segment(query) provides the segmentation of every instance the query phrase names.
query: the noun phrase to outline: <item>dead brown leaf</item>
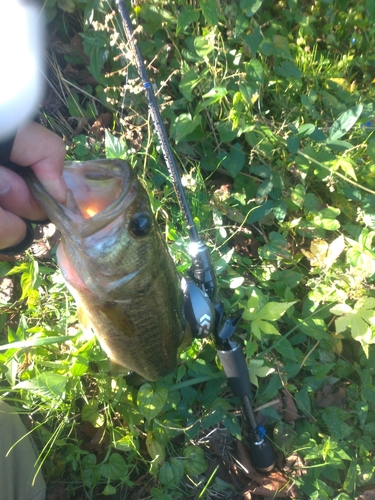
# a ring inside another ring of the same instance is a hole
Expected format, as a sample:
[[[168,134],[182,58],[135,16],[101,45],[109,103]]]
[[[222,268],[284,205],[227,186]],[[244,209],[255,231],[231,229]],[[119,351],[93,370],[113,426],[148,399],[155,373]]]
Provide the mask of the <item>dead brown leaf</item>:
[[[105,129],[109,127],[111,123],[112,119],[112,115],[109,111],[104,113],[100,114],[96,120],[91,127],[89,132],[92,134],[96,135],[99,139],[103,137],[105,132]]]
[[[285,389],[282,391],[284,398],[285,405],[284,416],[284,420],[288,423],[294,423],[294,421],[301,417],[299,416],[297,408],[294,402],[294,400],[290,393],[286,390]]]
[[[244,494],[258,495],[267,498],[298,498],[298,490],[293,481],[281,472],[277,471],[276,470],[266,475],[261,474],[256,470],[252,464],[247,450],[243,442],[239,441],[237,443],[237,457],[240,465],[239,469],[246,478],[250,479],[250,482],[246,481],[246,485],[248,488]],[[244,496],[244,498],[251,498],[251,496]]]
[[[371,490],[368,490],[364,492],[358,497],[354,500],[375,500],[375,489]]]
[[[324,409],[332,406],[341,407],[345,406],[347,401],[346,393],[346,389],[341,386],[339,387],[328,384],[324,384],[323,388],[317,392],[316,408]]]

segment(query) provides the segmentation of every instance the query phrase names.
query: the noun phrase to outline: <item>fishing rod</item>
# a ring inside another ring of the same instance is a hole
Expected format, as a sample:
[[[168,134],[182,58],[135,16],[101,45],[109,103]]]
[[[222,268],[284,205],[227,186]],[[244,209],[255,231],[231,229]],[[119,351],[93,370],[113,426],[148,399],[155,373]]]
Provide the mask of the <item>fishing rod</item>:
[[[267,438],[265,429],[257,424],[251,402],[251,385],[247,366],[242,346],[232,338],[244,312],[240,310],[234,317],[226,317],[223,304],[217,300],[217,280],[215,271],[208,248],[199,238],[184,191],[178,168],[173,155],[159,109],[134,32],[131,19],[128,13],[124,0],[116,0],[123,24],[127,40],[133,52],[135,64],[146,95],[152,121],[159,140],[166,165],[171,176],[175,192],[186,223],[189,237],[189,254],[192,260],[192,265],[187,276],[182,278],[181,283],[184,299],[184,307],[186,319],[194,336],[202,338],[212,334],[215,342],[216,349],[229,385],[234,395],[241,398],[243,408],[248,427],[246,439],[253,464],[259,471],[268,472],[274,468],[275,460],[273,448],[270,442]]]

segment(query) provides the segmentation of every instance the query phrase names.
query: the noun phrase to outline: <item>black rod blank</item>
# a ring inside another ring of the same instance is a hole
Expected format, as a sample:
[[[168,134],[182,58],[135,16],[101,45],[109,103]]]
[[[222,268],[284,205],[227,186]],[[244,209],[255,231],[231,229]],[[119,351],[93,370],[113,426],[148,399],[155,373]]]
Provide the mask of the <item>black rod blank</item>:
[[[130,17],[126,8],[124,0],[116,0],[123,23],[127,39],[134,53],[135,63],[145,91],[152,120],[158,136],[164,159],[172,179],[180,207],[184,217],[191,242],[199,242],[198,234],[188,205],[175,159],[169,144],[168,138],[151,84],[149,80],[144,62],[135,37]]]

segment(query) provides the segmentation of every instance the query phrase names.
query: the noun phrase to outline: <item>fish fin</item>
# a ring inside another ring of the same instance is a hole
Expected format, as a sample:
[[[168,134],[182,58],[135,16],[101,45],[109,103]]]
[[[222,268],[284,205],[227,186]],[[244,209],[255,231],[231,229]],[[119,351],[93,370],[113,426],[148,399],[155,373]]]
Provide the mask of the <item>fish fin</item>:
[[[91,336],[94,332],[91,321],[90,321],[83,308],[79,306],[77,306],[77,313],[78,321],[84,334],[91,334]]]
[[[109,372],[112,377],[116,378],[126,376],[130,374],[131,372],[125,367],[119,364],[110,358],[109,359]]]
[[[106,302],[98,306],[99,313],[105,317],[107,321],[111,324],[114,329],[120,332],[124,335],[128,337],[134,337],[136,334],[135,327],[133,323],[129,317],[121,308],[116,302]]]

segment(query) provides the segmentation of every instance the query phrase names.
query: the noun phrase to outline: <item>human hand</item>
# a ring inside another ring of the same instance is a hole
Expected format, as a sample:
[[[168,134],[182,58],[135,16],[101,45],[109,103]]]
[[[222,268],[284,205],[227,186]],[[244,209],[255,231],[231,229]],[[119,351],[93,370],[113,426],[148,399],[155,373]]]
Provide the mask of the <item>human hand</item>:
[[[36,175],[51,195],[61,203],[66,201],[67,188],[62,176],[63,165],[65,158],[65,146],[61,138],[37,123],[30,122],[19,129],[14,142],[10,157],[11,161],[20,166],[30,166]],[[18,175],[4,166],[0,166],[0,249],[6,249],[22,242],[26,235],[26,224],[20,217],[31,220],[44,220],[46,216],[33,197],[24,180]]]

